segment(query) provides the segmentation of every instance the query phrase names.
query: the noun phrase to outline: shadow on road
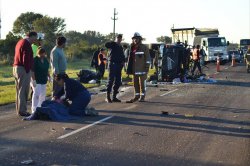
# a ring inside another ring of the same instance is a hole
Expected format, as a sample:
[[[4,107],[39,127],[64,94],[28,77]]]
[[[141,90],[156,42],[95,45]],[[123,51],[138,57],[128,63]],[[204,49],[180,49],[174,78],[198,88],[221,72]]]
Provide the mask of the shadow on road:
[[[157,104],[163,106],[170,106],[179,107],[188,108],[205,109],[214,110],[219,111],[217,110],[222,111],[237,113],[250,113],[250,109],[246,109],[232,108],[228,107],[212,106],[205,105],[193,104],[188,104],[176,103],[162,102],[148,101],[143,103],[151,105],[153,104]]]
[[[243,126],[248,127],[250,126],[250,122],[240,121],[235,121],[223,119],[207,117],[203,117],[195,116],[191,118],[186,117],[183,115],[166,115],[147,113],[141,112],[127,111],[111,111],[103,110],[99,112],[112,113],[123,114],[141,116],[147,116],[147,119],[144,118],[142,119],[130,117],[126,117],[117,115],[115,116],[116,118],[111,121],[106,122],[109,123],[116,123],[126,125],[138,126],[149,127],[162,128],[176,130],[190,131],[221,135],[239,137],[250,138],[250,129],[245,129],[241,127]],[[227,127],[222,125],[224,124],[228,124],[239,125],[235,127]],[[186,120],[190,121],[188,122],[186,121],[178,122],[179,119]],[[162,119],[154,120],[153,119],[153,118],[158,117]],[[205,122],[209,122],[206,124],[200,124]],[[152,116],[152,120],[148,117]],[[218,124],[216,123],[220,123],[220,127]],[[200,123],[196,123],[198,122],[202,122]]]

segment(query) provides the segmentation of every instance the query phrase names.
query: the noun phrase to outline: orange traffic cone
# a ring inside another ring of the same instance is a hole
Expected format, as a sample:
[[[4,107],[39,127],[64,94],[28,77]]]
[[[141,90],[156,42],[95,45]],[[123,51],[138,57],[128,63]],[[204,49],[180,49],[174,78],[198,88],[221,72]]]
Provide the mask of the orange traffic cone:
[[[219,72],[220,70],[220,60],[219,56],[217,56],[217,60],[216,71]]]
[[[236,65],[235,60],[235,56],[233,52],[232,57],[232,62],[231,66],[234,67]]]

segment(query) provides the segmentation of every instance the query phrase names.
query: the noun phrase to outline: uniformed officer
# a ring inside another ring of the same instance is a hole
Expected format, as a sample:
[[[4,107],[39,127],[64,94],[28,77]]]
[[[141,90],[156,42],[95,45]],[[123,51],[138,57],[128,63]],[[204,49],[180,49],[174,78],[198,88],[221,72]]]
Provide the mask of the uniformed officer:
[[[121,102],[121,100],[117,99],[118,90],[121,84],[121,72],[125,62],[125,57],[123,52],[123,48],[121,44],[122,38],[122,34],[118,34],[116,40],[117,38],[116,42],[108,42],[104,45],[109,49],[110,49],[109,60],[109,75],[107,87],[107,91],[106,100],[108,103],[117,102]],[[113,88],[113,97],[111,101],[111,99],[110,94],[112,90],[112,86]]]
[[[140,102],[144,102],[145,98],[146,88],[146,84],[147,74],[149,70],[150,63],[150,59],[149,50],[147,46],[143,44],[142,43],[142,38],[141,36],[137,31],[132,38],[132,42],[128,59],[128,63],[127,74],[129,74],[133,75],[134,93],[134,98],[128,101],[125,102],[130,103],[132,103],[137,101],[138,99],[139,101]]]

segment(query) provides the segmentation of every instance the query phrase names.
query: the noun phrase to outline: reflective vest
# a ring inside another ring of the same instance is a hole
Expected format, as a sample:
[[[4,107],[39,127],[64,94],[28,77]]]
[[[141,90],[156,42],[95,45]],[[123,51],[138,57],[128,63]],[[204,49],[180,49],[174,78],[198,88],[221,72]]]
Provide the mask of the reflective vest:
[[[192,59],[194,60],[198,60],[199,58],[199,56],[198,51],[200,50],[196,48],[196,50],[195,48],[192,54]]]
[[[98,65],[99,65],[103,62],[105,66],[106,64],[106,58],[105,54],[101,53],[99,53],[98,56]],[[102,58],[101,60],[101,56],[102,54]]]

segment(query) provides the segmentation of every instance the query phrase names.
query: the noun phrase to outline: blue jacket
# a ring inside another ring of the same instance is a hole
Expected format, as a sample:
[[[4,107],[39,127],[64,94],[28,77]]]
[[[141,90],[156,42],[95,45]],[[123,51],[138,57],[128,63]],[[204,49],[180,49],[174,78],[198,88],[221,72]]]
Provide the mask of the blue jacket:
[[[59,92],[59,93],[55,96],[59,98],[64,95],[66,100],[67,99],[68,99],[72,101],[78,94],[80,92],[87,90],[79,81],[69,78],[64,80],[64,88],[60,91]]]

